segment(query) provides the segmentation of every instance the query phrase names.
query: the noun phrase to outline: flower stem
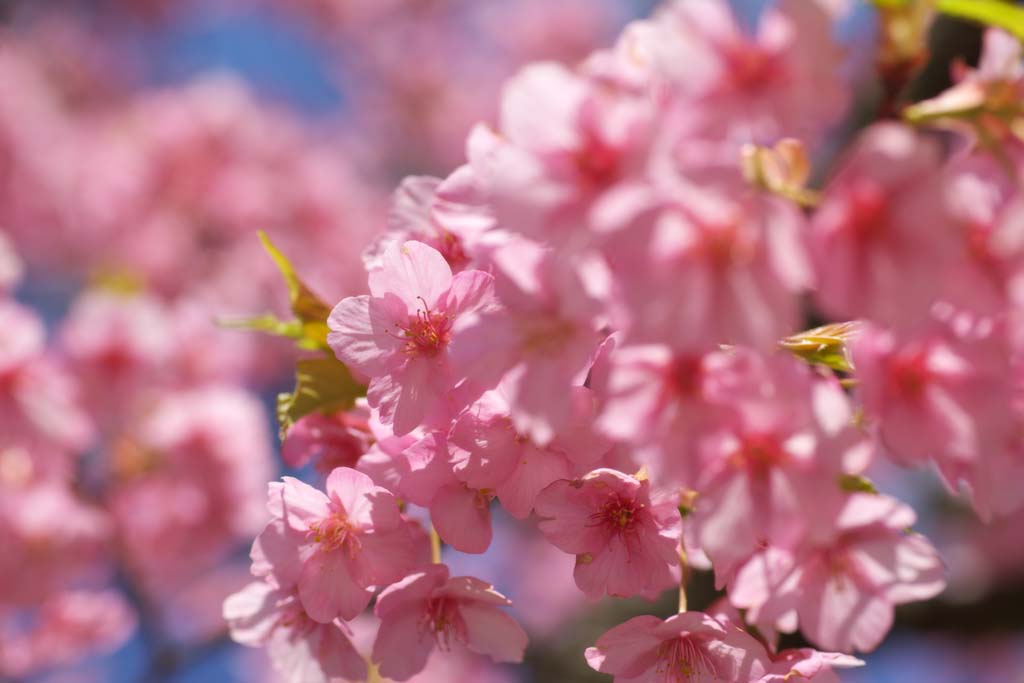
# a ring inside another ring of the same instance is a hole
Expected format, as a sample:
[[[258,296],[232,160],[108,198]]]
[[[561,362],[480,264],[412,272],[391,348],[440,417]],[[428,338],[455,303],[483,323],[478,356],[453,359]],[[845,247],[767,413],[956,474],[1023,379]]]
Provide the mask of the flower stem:
[[[441,564],[441,541],[439,536],[433,526],[431,525],[430,530],[431,552],[431,558],[433,564]]]
[[[680,548],[680,552],[681,576],[679,590],[678,612],[682,613],[687,611],[687,599],[685,586],[688,578],[687,563],[687,557],[685,549]]]

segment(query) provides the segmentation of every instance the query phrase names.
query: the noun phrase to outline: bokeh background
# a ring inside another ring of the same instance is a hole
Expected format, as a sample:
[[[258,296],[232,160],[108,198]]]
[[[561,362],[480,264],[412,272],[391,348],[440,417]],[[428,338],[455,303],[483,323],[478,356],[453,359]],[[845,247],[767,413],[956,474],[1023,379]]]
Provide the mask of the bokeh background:
[[[222,598],[247,582],[247,547],[263,522],[264,483],[284,472],[273,422],[273,396],[291,388],[295,350],[280,340],[224,328],[214,320],[286,311],[284,288],[255,236],[264,229],[327,302],[363,290],[362,249],[386,226],[389,193],[405,174],[446,175],[462,158],[464,136],[474,122],[494,120],[502,81],[527,62],[543,58],[574,62],[611,41],[629,19],[647,14],[656,3],[638,0],[0,0],[0,239],[0,272],[7,252],[18,253],[23,273],[13,297],[42,316],[47,336],[37,388],[59,406],[64,381],[79,387],[61,425],[42,425],[60,434],[60,453],[43,460],[0,446],[0,494],[41,520],[43,542],[0,562],[0,681],[218,683],[276,681],[262,653],[231,644],[219,617]],[[944,492],[933,473],[889,470],[872,473],[880,487],[911,503],[949,565],[949,589],[938,599],[899,610],[896,628],[865,669],[843,674],[847,683],[1024,683],[1024,514],[986,526]],[[492,548],[483,556],[451,556],[452,572],[484,576],[512,598],[532,637],[525,667],[513,669],[467,664],[432,670],[424,681],[577,682],[608,680],[586,668],[581,651],[608,627],[638,613],[672,614],[675,600],[587,603],[572,584],[572,559],[545,545],[529,527],[502,516]],[[836,30],[850,52],[847,77],[858,103],[835,138],[836,149],[874,112],[880,93],[872,69],[873,19],[870,9],[858,6]],[[943,19],[932,29],[932,61],[911,88],[920,99],[946,87],[952,60],[976,61],[980,32],[967,25]],[[20,498],[19,482],[57,462],[59,493]],[[708,575],[694,575],[689,604],[702,609],[716,598]],[[737,11],[752,23],[766,0],[735,0]],[[15,545],[0,527],[0,556]]]

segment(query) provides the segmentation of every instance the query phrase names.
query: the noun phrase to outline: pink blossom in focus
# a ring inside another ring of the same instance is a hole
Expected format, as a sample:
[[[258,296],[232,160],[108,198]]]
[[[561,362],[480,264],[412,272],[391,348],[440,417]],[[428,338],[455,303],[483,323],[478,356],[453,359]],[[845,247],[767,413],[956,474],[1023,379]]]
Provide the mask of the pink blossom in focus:
[[[613,675],[616,683],[662,683],[666,681],[692,681],[702,683],[754,683],[767,673],[770,665],[768,654],[759,642],[741,630],[726,626],[701,612],[684,612],[662,620],[652,616],[635,617],[609,630],[598,639],[596,645],[586,650],[587,663],[596,671]]]
[[[326,479],[326,494],[288,476],[280,483],[270,484],[270,508],[275,520],[282,522],[284,527],[276,528],[271,525],[259,536],[258,543],[275,542],[289,550],[276,561],[270,557],[270,572],[284,585],[290,584],[281,577],[297,577],[297,594],[304,610],[315,622],[329,623],[337,618],[352,619],[362,612],[372,597],[372,586],[383,585],[398,579],[415,566],[418,559],[416,539],[401,516],[396,500],[390,492],[375,485],[367,475],[348,468],[336,468]]]
[[[350,297],[337,305],[329,318],[331,332],[327,339],[339,359],[371,378],[368,393],[369,405],[380,412],[382,421],[393,425],[396,435],[406,434],[426,420],[435,420],[447,415],[451,408],[445,400],[462,378],[451,363],[449,345],[458,334],[460,317],[491,305],[491,276],[481,271],[464,271],[453,277],[449,266],[439,252],[420,242],[411,241],[392,247],[384,256],[382,268],[370,274],[370,296]]]
[[[543,490],[537,500],[537,515],[541,518],[540,529],[547,539],[562,550],[576,556],[575,579],[581,590],[590,597],[597,598],[605,594],[624,597],[640,594],[651,597],[680,581],[679,547],[681,532],[681,521],[675,500],[652,496],[649,482],[613,470],[598,469],[579,479],[558,481]]]
[[[475,653],[486,655],[499,662],[520,662],[527,643],[527,635],[515,620],[499,608],[510,605],[510,601],[487,584],[473,577],[450,577],[446,565],[431,565],[384,590],[379,597],[374,612],[381,620],[381,626],[373,648],[373,661],[379,663],[380,675],[404,682],[423,669],[428,657],[435,647],[442,650],[464,647]]]

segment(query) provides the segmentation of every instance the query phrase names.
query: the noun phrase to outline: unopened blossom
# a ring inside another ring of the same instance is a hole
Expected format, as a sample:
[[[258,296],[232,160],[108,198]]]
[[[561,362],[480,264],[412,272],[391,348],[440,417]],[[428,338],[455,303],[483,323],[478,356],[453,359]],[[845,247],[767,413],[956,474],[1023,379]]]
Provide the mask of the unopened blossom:
[[[265,529],[266,539],[292,549],[290,554],[282,553],[271,560],[270,570],[274,576],[297,576],[297,594],[304,610],[313,620],[328,624],[336,618],[352,619],[363,611],[372,597],[371,587],[386,584],[398,579],[415,566],[419,558],[417,542],[401,515],[395,497],[384,488],[375,485],[367,475],[348,468],[337,468],[327,477],[325,493],[288,476],[281,483],[271,484],[269,506],[275,518],[284,522],[284,538],[280,537],[280,528]]]
[[[638,595],[655,596],[662,590],[679,583],[680,577],[679,547],[682,528],[677,502],[669,496],[652,496],[649,482],[609,469],[598,469],[579,479],[558,481],[545,488],[538,497],[536,511],[541,520],[540,529],[547,539],[560,549],[576,556],[574,575],[577,585],[588,596],[596,598],[605,594],[623,597]]]
[[[461,316],[491,305],[492,276],[481,271],[464,271],[453,276],[449,265],[438,251],[420,242],[410,241],[391,247],[383,256],[381,268],[370,273],[370,295],[344,299],[333,310],[328,321],[331,328],[328,341],[338,358],[369,378],[368,398],[370,406],[378,410],[384,423],[392,424],[396,435],[406,434],[426,420],[444,418],[452,408],[447,401],[450,393],[463,378],[451,363],[449,346],[457,332]]]
[[[233,640],[249,647],[266,647],[273,667],[285,683],[327,683],[340,679],[351,681],[363,681],[367,679],[368,669],[365,659],[357,652],[350,639],[350,631],[344,623],[337,620],[324,623],[314,620],[306,614],[294,590],[281,589],[263,581],[254,581],[225,600],[222,610]]]
[[[435,648],[445,651],[463,647],[473,652],[488,656],[498,662],[520,662],[527,643],[527,635],[515,620],[500,608],[512,604],[509,600],[481,580],[469,576],[450,577],[447,566],[434,564],[408,576],[383,591],[379,597],[374,612],[381,620],[381,626],[374,644],[372,658],[378,664],[381,676],[404,682],[423,669],[430,654]]]
[[[702,612],[684,612],[662,620],[652,616],[636,616],[604,633],[593,647],[586,649],[586,661],[596,671],[613,675],[616,683],[756,683],[768,672],[770,665],[768,654],[761,643],[743,631],[723,624]]]
[[[892,625],[894,605],[932,598],[945,588],[944,567],[934,547],[923,537],[909,530],[917,519],[913,511],[902,503],[881,494],[852,493],[841,507],[816,516],[806,538],[796,548],[766,547],[739,570],[729,596],[735,606],[746,609],[752,623],[765,622],[783,631],[794,631],[798,622],[802,633],[819,647],[840,652],[869,651],[878,646]]]

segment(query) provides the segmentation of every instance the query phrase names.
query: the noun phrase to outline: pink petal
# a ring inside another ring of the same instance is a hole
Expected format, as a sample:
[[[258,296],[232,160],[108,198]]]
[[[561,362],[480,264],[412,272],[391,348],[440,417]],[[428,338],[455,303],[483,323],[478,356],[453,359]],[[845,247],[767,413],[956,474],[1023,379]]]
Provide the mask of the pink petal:
[[[397,300],[375,299],[365,295],[344,299],[334,307],[328,318],[328,343],[339,360],[371,377],[383,374],[402,360],[401,351],[404,343],[400,337],[401,327],[409,319],[403,302]]]
[[[450,287],[438,306],[439,310],[453,316],[472,311],[492,301],[493,297],[493,276],[488,273],[477,270],[463,271],[452,278]]]
[[[489,500],[476,491],[461,484],[454,484],[440,488],[430,507],[431,520],[441,538],[455,549],[465,553],[484,553],[491,543],[492,533]]]
[[[349,681],[363,681],[367,679],[368,673],[367,661],[357,651],[347,635],[337,625],[331,624],[322,626],[309,636],[313,640],[312,645],[314,655],[320,663],[323,672],[332,680],[340,678]]]
[[[371,293],[376,297],[383,297],[387,292],[398,296],[406,305],[411,312],[424,307],[423,301],[429,307],[434,308],[440,297],[448,288],[452,279],[451,269],[444,257],[436,250],[422,242],[408,241],[401,245],[393,245],[383,253],[381,269],[369,272],[369,286]]]
[[[570,478],[570,465],[564,456],[539,449],[531,445],[522,450],[517,466],[512,473],[496,490],[502,505],[512,516],[521,519],[528,517],[533,508],[537,495],[547,486],[557,480]]]
[[[520,625],[510,616],[496,607],[480,603],[464,603],[459,608],[467,628],[467,646],[473,652],[489,656],[496,662],[521,662],[528,642],[527,635]]]
[[[351,620],[363,612],[372,597],[372,591],[359,585],[354,581],[345,548],[329,552],[317,551],[304,563],[298,584],[299,597],[306,612],[313,620],[323,623],[329,623],[340,616],[343,620]]]
[[[309,530],[310,525],[330,516],[329,499],[324,493],[305,483],[292,477],[282,477],[283,485],[281,489],[284,515],[283,520],[289,529],[303,534]]]
[[[264,581],[256,581],[247,585],[240,591],[229,596],[223,603],[223,617],[230,627],[232,639],[241,644],[254,647],[263,645],[269,637],[277,623],[277,602],[282,594]]]
[[[631,619],[609,630],[598,639],[595,647],[588,648],[585,655],[589,665],[597,671],[610,674],[627,679],[639,677],[659,660],[659,649],[663,641],[654,632],[663,622],[655,616],[643,615]]]
[[[434,646],[433,633],[420,628],[421,612],[412,610],[382,619],[373,647],[372,660],[379,665],[379,672],[382,677],[396,681],[405,681],[422,671]]]

